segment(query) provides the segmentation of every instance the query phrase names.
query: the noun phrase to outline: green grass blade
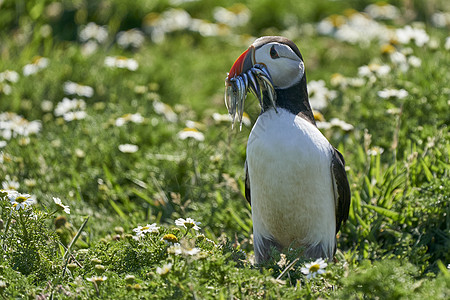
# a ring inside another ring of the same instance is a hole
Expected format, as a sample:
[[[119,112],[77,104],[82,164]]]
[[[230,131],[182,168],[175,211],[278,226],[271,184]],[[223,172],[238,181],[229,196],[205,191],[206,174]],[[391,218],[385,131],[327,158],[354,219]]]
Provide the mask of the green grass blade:
[[[400,219],[400,213],[394,211],[378,206],[371,205],[369,204],[365,204],[364,207],[371,209],[378,213],[395,221],[399,221]]]

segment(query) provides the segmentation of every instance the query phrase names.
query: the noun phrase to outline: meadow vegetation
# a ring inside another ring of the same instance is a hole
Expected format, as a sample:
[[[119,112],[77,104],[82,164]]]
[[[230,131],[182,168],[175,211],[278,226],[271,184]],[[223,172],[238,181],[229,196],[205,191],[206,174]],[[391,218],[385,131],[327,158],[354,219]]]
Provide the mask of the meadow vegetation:
[[[186,0],[129,1],[117,0],[90,1],[0,0],[0,296],[4,298],[69,299],[115,298],[170,299],[182,298],[193,299],[323,298],[344,299],[450,299],[450,74],[450,8],[447,1],[391,1],[384,3],[362,0],[334,1],[244,1],[238,4],[225,0],[204,1]],[[297,43],[304,57],[310,97],[319,128],[345,157],[352,195],[349,219],[340,232],[335,260],[312,267],[311,261],[297,258],[301,248],[273,254],[274,259],[263,266],[254,266],[251,209],[244,197],[244,166],[247,137],[259,113],[258,100],[248,95],[243,130],[233,129],[223,101],[225,77],[235,59],[260,35],[283,35]]]

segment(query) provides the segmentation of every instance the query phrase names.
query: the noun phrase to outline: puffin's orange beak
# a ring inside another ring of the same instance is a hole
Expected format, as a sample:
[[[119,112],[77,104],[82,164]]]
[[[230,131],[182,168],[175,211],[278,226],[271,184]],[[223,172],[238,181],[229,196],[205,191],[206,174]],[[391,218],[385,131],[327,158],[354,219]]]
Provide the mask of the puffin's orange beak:
[[[239,75],[248,70],[254,65],[255,60],[254,56],[255,52],[255,48],[252,44],[248,49],[241,54],[234,63],[229,73],[228,74],[227,80],[229,80],[234,77]]]

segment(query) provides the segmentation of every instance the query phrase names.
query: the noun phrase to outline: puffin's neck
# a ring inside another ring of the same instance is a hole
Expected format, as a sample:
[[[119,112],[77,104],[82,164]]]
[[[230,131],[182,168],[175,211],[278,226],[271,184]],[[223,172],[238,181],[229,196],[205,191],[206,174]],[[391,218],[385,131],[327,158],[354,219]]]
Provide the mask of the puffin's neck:
[[[302,79],[296,84],[286,89],[275,89],[277,98],[276,103],[277,107],[283,108],[295,115],[299,115],[309,121],[315,125],[315,122],[312,110],[309,102],[306,81],[306,75],[304,75]]]
[[[308,97],[308,91],[306,87],[306,75],[304,75],[302,79],[296,84],[286,89],[275,89],[275,93],[277,94],[277,98],[276,103],[277,107],[283,108],[295,115],[299,115],[313,124],[316,125],[316,121],[314,119],[314,115],[311,108]],[[263,93],[263,108],[261,112],[262,113],[272,107],[272,104],[270,103],[269,96],[265,90]]]

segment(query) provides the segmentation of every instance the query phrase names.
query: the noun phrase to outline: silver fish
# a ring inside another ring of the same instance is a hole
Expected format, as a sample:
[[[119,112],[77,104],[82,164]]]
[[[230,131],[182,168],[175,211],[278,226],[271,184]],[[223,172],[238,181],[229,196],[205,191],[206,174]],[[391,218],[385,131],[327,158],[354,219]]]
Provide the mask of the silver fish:
[[[225,103],[229,113],[232,118],[232,127],[233,129],[237,114],[237,116],[240,126],[240,130],[242,127],[242,122],[244,110],[244,104],[248,91],[254,94],[259,101],[261,107],[263,110],[263,98],[265,94],[268,96],[271,104],[276,110],[276,94],[272,79],[266,67],[261,64],[255,64],[250,70],[230,79],[226,78],[225,83],[226,88],[225,91]]]

